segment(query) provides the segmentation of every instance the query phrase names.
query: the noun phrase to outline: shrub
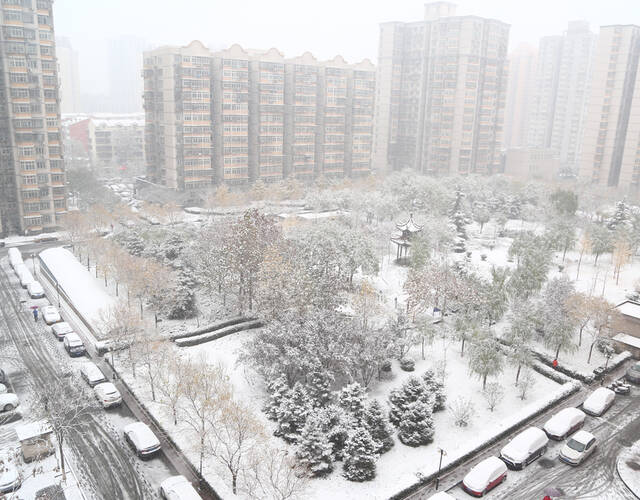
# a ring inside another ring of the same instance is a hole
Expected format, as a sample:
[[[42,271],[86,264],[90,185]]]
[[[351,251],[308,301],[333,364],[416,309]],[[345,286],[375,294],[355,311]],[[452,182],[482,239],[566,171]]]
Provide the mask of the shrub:
[[[410,372],[415,370],[415,363],[413,360],[405,358],[400,361],[400,368],[404,371]]]

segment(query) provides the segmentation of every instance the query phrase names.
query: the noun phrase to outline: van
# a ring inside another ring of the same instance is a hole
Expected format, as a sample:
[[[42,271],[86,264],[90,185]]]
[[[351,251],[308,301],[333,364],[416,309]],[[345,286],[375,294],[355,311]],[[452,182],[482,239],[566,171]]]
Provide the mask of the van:
[[[70,356],[74,357],[79,356],[83,356],[86,352],[84,345],[77,333],[73,332],[65,335],[63,344],[65,349]]]
[[[94,387],[99,384],[107,381],[107,379],[102,372],[99,367],[92,362],[85,362],[81,367],[81,374],[84,379],[90,387]]]
[[[548,438],[544,431],[535,427],[530,427],[517,435],[501,450],[500,457],[510,469],[521,469],[543,455],[547,448]]]

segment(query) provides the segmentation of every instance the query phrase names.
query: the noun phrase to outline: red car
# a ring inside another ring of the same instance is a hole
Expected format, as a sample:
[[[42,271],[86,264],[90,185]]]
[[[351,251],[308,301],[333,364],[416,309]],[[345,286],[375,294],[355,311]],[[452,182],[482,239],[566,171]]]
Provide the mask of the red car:
[[[506,480],[507,472],[507,467],[505,463],[497,457],[492,456],[475,465],[464,478],[462,484],[463,489],[472,496],[480,497]]]

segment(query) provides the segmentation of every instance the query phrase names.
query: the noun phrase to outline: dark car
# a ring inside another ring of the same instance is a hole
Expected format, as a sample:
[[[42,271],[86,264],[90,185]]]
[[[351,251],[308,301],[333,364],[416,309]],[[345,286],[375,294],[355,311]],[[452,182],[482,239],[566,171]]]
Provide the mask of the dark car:
[[[640,361],[639,361],[629,368],[625,376],[626,380],[633,383],[638,384],[640,384]]]

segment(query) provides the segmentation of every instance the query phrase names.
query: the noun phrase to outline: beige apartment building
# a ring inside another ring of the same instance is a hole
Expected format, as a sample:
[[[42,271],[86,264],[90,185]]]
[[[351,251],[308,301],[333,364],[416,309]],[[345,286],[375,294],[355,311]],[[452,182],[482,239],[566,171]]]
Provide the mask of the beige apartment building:
[[[509,55],[508,87],[505,110],[504,131],[504,144],[506,148],[519,148],[528,145],[527,137],[529,118],[529,110],[532,99],[533,81],[536,68],[536,50],[525,44],[518,46],[513,53]]]
[[[507,51],[509,26],[500,21],[472,16],[455,16],[455,5],[445,2],[425,4],[425,17],[423,21],[408,23],[393,22],[381,24],[379,48],[376,102],[375,169],[380,172],[410,168],[435,175],[446,174],[492,173],[501,169],[501,152],[507,83]]]
[[[33,233],[52,230],[60,226],[67,209],[66,183],[60,127],[59,90],[52,6],[51,0],[22,0],[18,1],[3,1],[1,6],[0,31],[0,222],[4,234]]]
[[[330,61],[317,61],[309,52],[295,58],[286,58],[276,48],[265,51],[246,50],[238,45],[213,53],[196,40],[185,47],[162,47],[144,54],[146,140],[147,172],[151,181],[177,190],[200,188],[219,183],[244,185],[259,180],[268,183],[291,177],[305,181],[320,176],[362,175],[371,171],[373,107],[375,88],[375,67],[367,60],[357,64],[348,64],[339,56]],[[199,80],[197,93],[191,86],[195,77]],[[193,68],[198,63],[196,72],[185,75],[185,69]],[[187,130],[198,139],[187,139]]]
[[[616,188],[633,193],[637,193],[640,179],[640,77],[638,73],[640,56],[640,27],[633,25],[601,26],[594,62],[590,97],[586,115],[579,174],[580,178],[598,185]]]

